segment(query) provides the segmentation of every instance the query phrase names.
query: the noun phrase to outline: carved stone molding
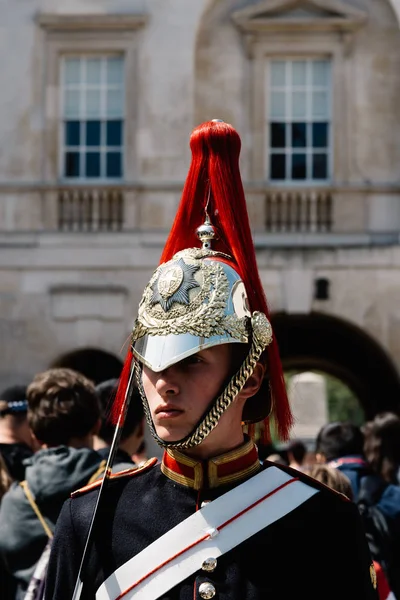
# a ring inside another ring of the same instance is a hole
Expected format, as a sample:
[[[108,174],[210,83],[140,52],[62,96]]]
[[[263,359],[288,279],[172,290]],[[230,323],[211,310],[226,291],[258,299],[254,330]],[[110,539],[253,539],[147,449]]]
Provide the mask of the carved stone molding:
[[[148,19],[147,15],[141,14],[137,15],[127,14],[72,14],[38,13],[36,17],[36,21],[39,26],[45,30],[50,31],[111,31],[130,31],[138,29],[142,27],[146,24]]]
[[[364,25],[367,20],[367,15],[364,11],[352,7],[338,0],[264,0],[254,6],[234,12],[232,18],[237,27],[251,40],[252,37],[257,37],[261,34],[276,32],[332,32],[336,31],[342,33],[356,30]]]

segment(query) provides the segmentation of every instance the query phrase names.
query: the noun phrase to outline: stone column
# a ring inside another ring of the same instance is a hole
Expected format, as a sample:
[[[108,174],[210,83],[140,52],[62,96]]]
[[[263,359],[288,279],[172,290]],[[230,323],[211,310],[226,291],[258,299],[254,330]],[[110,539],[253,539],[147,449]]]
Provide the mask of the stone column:
[[[328,413],[326,383],[323,376],[310,372],[304,372],[292,377],[288,389],[289,398],[295,419],[295,424],[291,434],[291,438],[314,439],[321,427],[327,423],[329,418]]]

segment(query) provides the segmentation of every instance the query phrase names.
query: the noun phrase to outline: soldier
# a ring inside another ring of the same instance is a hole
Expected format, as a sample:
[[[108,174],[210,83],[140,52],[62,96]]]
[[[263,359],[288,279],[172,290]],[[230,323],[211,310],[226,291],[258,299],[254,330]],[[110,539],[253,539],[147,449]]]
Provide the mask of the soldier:
[[[274,419],[277,431],[287,439],[292,421],[279,357],[258,272],[239,169],[240,138],[231,126],[217,119],[198,126],[191,135],[192,161],[177,214],[160,262],[144,292],[114,405],[114,420],[121,421],[135,376],[151,433],[164,450],[162,462],[152,459],[141,468],[106,478],[103,482],[78,490],[65,504],[56,528],[46,587],[46,600],[86,599],[185,600],[201,599],[242,600],[306,597],[310,600],[376,600],[376,578],[356,507],[345,498],[299,472],[276,464],[261,465],[251,433],[258,422],[267,439],[269,419]]]

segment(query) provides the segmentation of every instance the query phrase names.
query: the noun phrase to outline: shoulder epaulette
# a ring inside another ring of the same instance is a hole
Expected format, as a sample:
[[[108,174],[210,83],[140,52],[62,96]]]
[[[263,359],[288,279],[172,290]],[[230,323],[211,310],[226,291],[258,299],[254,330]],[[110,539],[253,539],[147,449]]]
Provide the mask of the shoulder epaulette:
[[[150,469],[158,462],[158,459],[154,457],[144,462],[141,466],[128,469],[110,475],[109,479],[113,480],[125,477],[131,477]],[[97,488],[102,484],[103,478],[100,478],[94,482],[79,489],[71,493],[70,497],[75,498],[87,492]]]
[[[303,472],[293,468],[286,465],[276,463],[265,460],[264,462],[264,466],[273,466],[277,467],[291,475],[291,476],[296,477],[304,483],[312,487],[316,488],[320,490],[327,491],[339,497],[341,500],[350,502],[350,500],[346,495],[338,491],[315,479],[307,474]]]

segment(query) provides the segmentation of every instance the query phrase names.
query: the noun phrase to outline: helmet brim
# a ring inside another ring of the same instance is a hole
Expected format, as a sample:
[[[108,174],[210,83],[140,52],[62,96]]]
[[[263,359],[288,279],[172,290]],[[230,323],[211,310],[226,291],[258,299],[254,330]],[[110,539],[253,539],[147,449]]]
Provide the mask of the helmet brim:
[[[160,372],[185,359],[201,351],[218,345],[232,343],[242,343],[228,334],[212,336],[207,338],[203,337],[198,337],[187,333],[178,335],[172,334],[164,336],[151,335],[147,334],[136,340],[132,346],[132,351],[137,360],[155,372]]]

